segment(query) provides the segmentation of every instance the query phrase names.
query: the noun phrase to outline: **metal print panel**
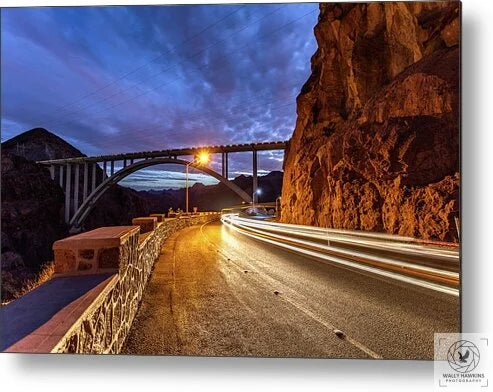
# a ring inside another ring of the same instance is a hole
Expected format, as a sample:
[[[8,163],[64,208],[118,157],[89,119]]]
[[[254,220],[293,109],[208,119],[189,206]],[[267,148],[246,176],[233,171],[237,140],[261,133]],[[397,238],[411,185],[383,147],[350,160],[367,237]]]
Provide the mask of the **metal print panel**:
[[[0,349],[5,352],[395,359],[433,359],[434,333],[460,333],[460,2],[389,2],[88,7],[5,8],[1,10],[2,143],[1,147],[2,223]]]

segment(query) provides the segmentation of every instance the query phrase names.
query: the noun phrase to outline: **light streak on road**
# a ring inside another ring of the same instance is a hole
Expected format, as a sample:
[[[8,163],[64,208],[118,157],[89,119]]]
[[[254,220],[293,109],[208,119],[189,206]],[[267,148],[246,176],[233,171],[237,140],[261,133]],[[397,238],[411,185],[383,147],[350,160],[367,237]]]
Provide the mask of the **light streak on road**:
[[[362,272],[369,273],[455,296],[459,296],[459,254],[457,249],[446,249],[438,247],[419,245],[416,240],[410,238],[377,233],[353,232],[330,229],[306,226],[285,224],[263,220],[239,217],[238,214],[224,214],[221,220],[227,227],[251,238],[265,242],[314,259]],[[326,243],[330,240],[330,246]]]
[[[224,219],[234,219],[234,222],[243,226],[255,227],[270,231],[295,235],[305,236],[310,239],[320,240],[324,242],[328,240],[357,245],[372,247],[376,249],[387,249],[399,253],[408,254],[412,253],[420,256],[435,257],[443,261],[458,262],[458,253],[456,249],[450,249],[438,247],[425,246],[417,243],[417,239],[410,237],[405,237],[381,233],[341,230],[289,224],[267,221],[263,221],[246,218],[242,218],[234,214],[223,215]]]

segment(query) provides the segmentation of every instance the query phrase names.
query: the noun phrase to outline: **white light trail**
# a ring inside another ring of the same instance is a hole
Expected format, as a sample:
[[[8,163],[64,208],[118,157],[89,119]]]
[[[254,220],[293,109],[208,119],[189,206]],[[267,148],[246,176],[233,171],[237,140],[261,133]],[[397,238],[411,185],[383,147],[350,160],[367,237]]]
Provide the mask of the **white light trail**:
[[[296,225],[288,225],[275,222],[254,220],[240,217],[236,214],[224,214],[221,219],[225,225],[235,231],[247,236],[321,261],[339,265],[355,270],[367,272],[455,296],[459,295],[459,289],[435,282],[445,280],[450,283],[458,285],[459,277],[458,272],[442,269],[405,261],[401,261],[368,253],[325,245],[327,238],[327,229]],[[433,248],[427,248],[421,245],[411,244],[400,244],[394,237],[392,245],[382,244],[382,241],[387,240],[388,236],[384,234],[378,239],[378,233],[359,233],[352,235],[357,238],[347,238],[351,235],[346,231],[338,231],[345,233],[342,235],[330,234],[330,239],[348,244],[352,244],[375,249],[381,249],[407,255],[414,257],[419,256],[436,262],[445,261],[458,263],[458,251],[444,250]],[[410,275],[421,275],[429,279],[421,279]],[[312,241],[324,239],[324,244]],[[399,245],[409,245],[399,249]]]

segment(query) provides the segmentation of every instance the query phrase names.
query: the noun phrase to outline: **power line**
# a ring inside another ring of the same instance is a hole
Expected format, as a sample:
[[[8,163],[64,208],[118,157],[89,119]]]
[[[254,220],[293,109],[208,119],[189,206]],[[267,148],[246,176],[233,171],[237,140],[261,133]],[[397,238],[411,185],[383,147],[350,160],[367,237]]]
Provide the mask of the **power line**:
[[[288,5],[282,5],[253,22],[249,23],[233,33],[226,38],[218,41],[210,45],[191,56],[186,57],[181,61],[169,67],[164,70],[160,71],[148,78],[142,80],[135,84],[117,92],[98,101],[85,106],[77,110],[70,112],[66,113],[61,117],[65,118],[70,115],[79,113],[83,110],[97,105],[123,93],[130,90],[134,89],[136,87],[140,89],[139,85],[146,81],[150,80],[174,68],[177,68],[178,65],[184,63],[189,60],[199,55],[207,50],[232,37],[254,24],[262,20],[276,12],[282,8],[286,7]],[[136,98],[148,93],[149,92],[145,92],[133,98]],[[51,125],[58,125],[61,120],[59,120]],[[107,108],[110,109],[119,105],[119,104]],[[104,112],[105,108],[102,109],[104,110],[99,112]],[[130,100],[122,102],[125,103]]]
[[[126,100],[118,103],[117,104],[107,108],[103,108],[102,113],[113,108],[122,104],[130,101],[155,90],[164,86],[171,83],[166,81],[166,83],[156,86],[150,90]],[[314,12],[318,10],[315,9],[296,19],[292,20],[285,24],[284,24],[277,29],[268,33],[269,34],[263,34],[260,38],[262,39],[272,35],[291,24],[292,24]],[[295,102],[291,102],[277,107],[269,108],[270,111],[276,111],[283,108],[288,106],[292,106]],[[178,134],[183,132],[181,131],[178,131],[170,133],[169,132],[164,136],[171,136],[174,134]],[[244,102],[250,102],[258,99],[258,95]],[[119,133],[117,137],[130,133],[134,133],[135,131]],[[156,126],[146,129],[149,131],[156,132]],[[220,42],[225,41],[224,40],[217,42],[211,46],[216,46]],[[237,105],[230,109],[237,109],[241,108]],[[266,105],[265,103],[257,106],[265,107]],[[277,100],[267,103],[267,105],[270,105]],[[207,66],[202,69],[211,68],[211,66]],[[141,134],[147,131],[145,130],[142,130],[140,132]],[[282,7],[280,7],[271,13],[271,14],[277,10]],[[243,47],[250,45],[248,43],[247,45],[243,45]],[[196,56],[198,54],[194,54],[192,57]],[[247,107],[251,109],[252,105]],[[286,98],[282,98],[279,100],[283,100]],[[256,39],[255,43],[259,41]],[[91,144],[91,141],[87,142]],[[235,34],[230,35],[234,36]],[[220,69],[221,67],[216,68]],[[204,51],[198,52],[200,53]],[[170,82],[172,83],[175,81]],[[255,108],[256,106],[252,107]]]
[[[95,95],[113,85],[117,82],[124,79],[129,76],[155,62],[166,55],[166,54],[171,53],[179,47],[189,43],[204,33],[230,17],[242,9],[246,7],[246,4],[239,7],[213,23],[207,26],[183,41],[175,45],[170,49],[169,49],[157,56],[146,62],[140,66],[129,71],[117,78],[103,86],[93,91],[86,94],[72,102],[63,105],[55,109],[50,117],[58,115],[55,111],[59,111],[76,104],[90,97]]]
[[[130,135],[138,136],[141,138],[150,139],[146,142],[150,144],[154,144],[156,143],[155,139],[151,139],[153,135],[159,132],[159,125],[148,127],[148,128],[136,130],[129,130],[124,132],[120,132],[117,136],[121,141],[123,136]],[[270,113],[277,112],[281,109],[287,108],[293,105],[293,103],[289,103],[269,108],[266,110]],[[163,135],[167,138],[183,134],[184,130],[179,130],[175,131],[163,131]],[[115,147],[115,142],[110,140],[102,143],[101,140],[98,140],[98,147]],[[93,141],[91,140],[85,142],[90,143]]]
[[[131,101],[164,86],[176,82],[177,80],[169,81],[154,87],[137,95],[123,101],[121,101],[109,107],[105,107],[98,111],[92,114],[104,113],[115,108],[116,107]],[[262,38],[265,38],[271,35],[280,31],[284,28],[291,24],[298,21],[304,17],[316,11],[317,10],[312,10],[304,15],[289,22],[281,26],[277,30],[272,31],[268,34],[263,35]],[[60,123],[66,119],[60,119],[56,124]],[[222,67],[215,67],[215,72]],[[202,69],[210,68],[210,66],[207,66]],[[247,44],[242,47],[250,46]],[[227,57],[227,53],[226,55],[221,57]]]
[[[92,114],[103,113],[116,107],[123,104],[147,94],[155,90],[171,83],[176,82],[176,79],[170,82],[168,81],[155,87],[151,87],[150,89],[128,99],[117,103],[109,107],[101,108],[103,109]],[[286,27],[317,11],[317,8],[287,23],[282,25],[277,29],[272,31],[267,34],[261,36],[259,39],[263,39],[276,33],[277,33]],[[94,104],[89,105],[77,111],[70,113],[71,114],[76,114],[82,110],[88,108],[104,101],[118,94],[118,92]],[[51,125],[58,125],[68,117],[63,115],[63,118],[58,121]],[[194,55],[190,57],[191,58],[194,57],[210,48],[208,47]],[[127,91],[136,86],[136,84],[122,91],[119,93]],[[260,20],[263,19],[270,14],[283,7],[279,7],[279,8],[261,18]],[[215,46],[219,43],[224,41],[226,39],[219,41],[209,47]],[[206,66],[201,69],[206,69],[210,68],[210,66]],[[171,69],[177,66],[175,65],[165,70]],[[247,44],[242,47],[244,47],[251,45]],[[250,26],[248,25],[243,28],[243,29]],[[227,57],[227,53],[226,55],[220,57]],[[231,35],[236,35],[239,31],[234,34]],[[184,60],[188,60],[189,58],[187,58]],[[179,64],[184,61],[177,63]],[[157,74],[153,76],[154,78]],[[215,68],[217,69],[221,67]],[[163,72],[157,73],[159,74]]]
[[[297,104],[294,100],[283,105],[271,107],[271,105],[276,102],[290,100],[299,94],[299,90],[297,89],[286,96],[275,99],[262,102],[253,106],[247,104],[254,101],[257,101],[259,97],[269,95],[267,94],[261,94],[263,95],[253,97],[228,108],[229,112],[235,110],[243,114],[247,110],[257,110],[264,107],[266,111],[276,111],[281,108]],[[139,135],[146,135],[146,137],[152,136],[146,134],[149,132],[156,132],[156,128],[160,125],[156,125],[149,128],[137,130],[130,130],[123,132],[118,132],[117,136],[120,138],[130,135],[135,135],[137,131]],[[114,146],[114,142],[108,140],[105,144],[99,136],[98,145],[108,147]],[[193,122],[199,120],[201,116],[198,112],[192,118],[188,117],[188,122]],[[177,135],[183,132],[182,130],[178,131],[172,132],[167,131],[165,136],[172,136]],[[85,142],[90,143],[94,143],[95,137],[89,139],[85,139]],[[224,119],[234,119],[232,112],[231,114]],[[286,90],[291,90],[294,88],[290,88]],[[217,113],[217,109],[213,112]],[[214,116],[218,118],[221,116]]]
[[[153,126],[153,127],[137,130],[130,130],[123,132],[118,133],[116,136],[120,138],[127,135],[136,135],[143,136],[143,135],[147,138],[152,136],[152,134],[157,132],[156,128],[159,126]],[[266,111],[271,112],[275,112],[281,109],[286,108],[295,104],[295,102],[289,102],[279,106],[271,107],[266,108]],[[164,134],[164,136],[169,137],[175,136],[184,132],[182,130],[174,131],[173,132],[167,131]],[[114,142],[109,141],[109,140],[105,143],[101,143],[100,139],[97,146],[109,147],[114,146]],[[257,108],[265,107],[265,104],[259,105],[253,108],[259,109]],[[285,100],[286,99],[280,99],[276,101]],[[156,142],[152,139],[153,144]],[[151,141],[148,142],[151,143]]]
[[[247,110],[251,109],[256,110],[262,108],[270,109],[270,105],[277,102],[289,100],[296,97],[299,93],[298,89],[292,91],[294,88],[285,89],[292,92],[286,96],[280,97],[276,99],[272,100],[270,99],[252,106],[248,104],[256,101],[263,96],[267,96],[270,94],[265,94],[257,95],[239,103],[227,108],[228,111],[237,111],[243,113]],[[192,117],[188,117],[188,122],[192,122],[200,119],[203,115],[197,113]],[[128,131],[126,132],[119,132],[117,136],[119,137],[132,134],[136,131]],[[293,105],[297,102],[293,101],[282,106]],[[147,130],[155,130],[155,126],[153,128]],[[231,119],[231,115],[226,118]],[[219,115],[214,117],[220,117]],[[214,111],[217,113],[217,110]]]

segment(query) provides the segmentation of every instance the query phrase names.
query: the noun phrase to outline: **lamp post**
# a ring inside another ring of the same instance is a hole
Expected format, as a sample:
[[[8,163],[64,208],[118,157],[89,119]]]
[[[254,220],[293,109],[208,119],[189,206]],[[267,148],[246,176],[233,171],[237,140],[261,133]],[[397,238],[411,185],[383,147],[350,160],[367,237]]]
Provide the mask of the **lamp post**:
[[[275,207],[276,213],[276,217],[280,217],[279,216],[278,210],[279,212],[278,204],[280,204],[281,198],[281,196],[278,196],[275,201]]]
[[[204,165],[208,163],[209,159],[209,155],[206,151],[199,153],[199,155],[194,157],[194,159],[187,164],[186,167],[186,214],[188,217],[189,211],[189,195],[188,186],[189,166],[192,165],[198,165],[202,164]]]
[[[263,191],[259,188],[257,188],[257,190],[253,192],[252,193],[252,207],[255,207],[255,195],[260,195],[262,192]]]
[[[194,164],[195,159],[194,159],[186,165],[186,215],[188,215],[189,209],[189,200],[188,187],[188,183],[189,167],[193,162]]]

